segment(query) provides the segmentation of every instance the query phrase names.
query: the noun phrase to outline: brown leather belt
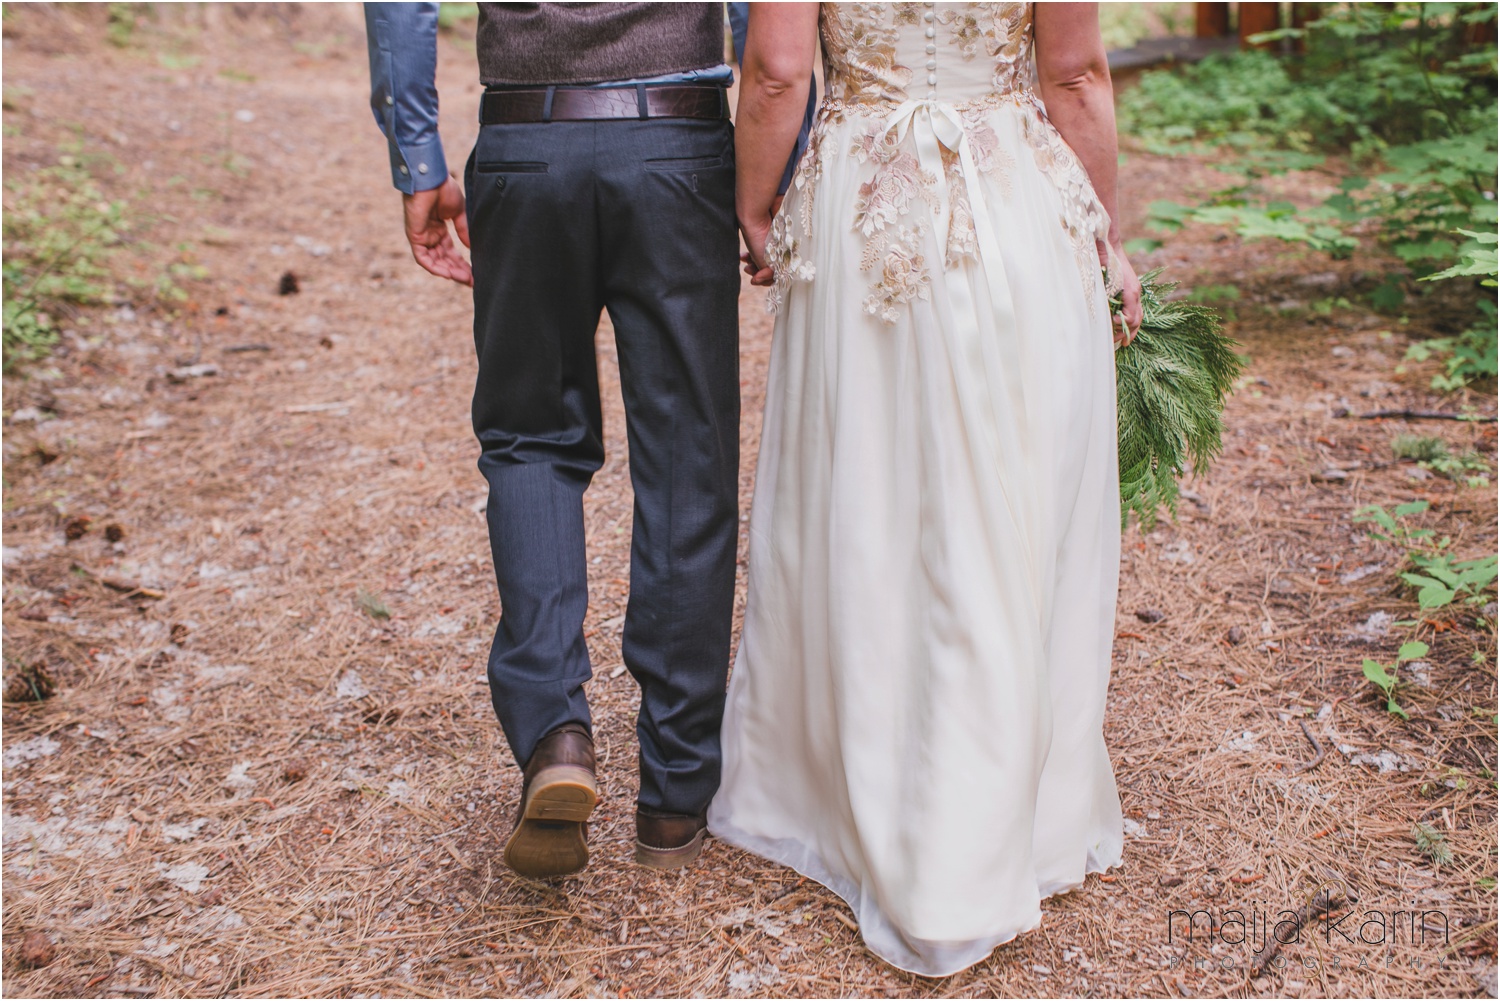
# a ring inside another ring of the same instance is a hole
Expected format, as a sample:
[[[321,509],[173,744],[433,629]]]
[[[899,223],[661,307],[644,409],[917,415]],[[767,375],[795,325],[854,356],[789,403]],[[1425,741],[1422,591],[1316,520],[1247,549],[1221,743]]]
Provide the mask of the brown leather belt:
[[[638,85],[632,86],[593,88],[557,87],[522,89],[487,90],[481,98],[480,121],[483,125],[592,120],[665,118],[724,119],[730,118],[726,89],[716,85]]]

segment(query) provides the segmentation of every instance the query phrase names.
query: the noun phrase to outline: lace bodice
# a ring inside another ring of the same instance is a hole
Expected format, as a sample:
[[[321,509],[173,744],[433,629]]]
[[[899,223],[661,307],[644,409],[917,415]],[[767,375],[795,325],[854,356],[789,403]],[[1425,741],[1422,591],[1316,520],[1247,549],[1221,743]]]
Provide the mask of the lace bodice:
[[[823,3],[820,18],[829,99],[847,105],[898,104],[912,98],[958,102],[989,95],[1008,95],[1030,90],[1033,75],[1031,3],[901,3]]]
[[[778,310],[793,281],[814,281],[815,208],[824,178],[854,171],[854,183],[835,180],[834,187],[851,193],[852,229],[863,240],[859,269],[872,277],[864,310],[890,324],[916,301],[931,298],[934,269],[954,270],[975,259],[998,289],[999,235],[986,204],[993,197],[1009,204],[1022,157],[1029,159],[1056,191],[1059,223],[1073,246],[1083,287],[1092,311],[1099,274],[1098,244],[1107,236],[1109,220],[1080,160],[1049,121],[1035,87],[1032,3],[904,3],[823,3],[819,15],[827,88],[807,152],[798,166],[786,204],[773,221],[767,251],[777,279],[767,305]]]

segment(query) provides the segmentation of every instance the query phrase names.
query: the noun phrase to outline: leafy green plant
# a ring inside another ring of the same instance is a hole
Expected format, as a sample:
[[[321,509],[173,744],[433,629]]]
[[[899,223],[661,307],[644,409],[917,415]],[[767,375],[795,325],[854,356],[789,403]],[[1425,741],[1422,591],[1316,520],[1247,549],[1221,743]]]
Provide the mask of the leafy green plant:
[[[1418,604],[1424,611],[1445,607],[1459,600],[1471,605],[1483,604],[1488,600],[1484,592],[1493,587],[1500,572],[1495,555],[1455,562],[1450,552],[1431,555],[1413,553],[1408,556],[1419,572],[1400,574],[1403,580],[1418,588]]]
[[[1456,455],[1450,452],[1446,443],[1440,438],[1425,436],[1401,435],[1392,440],[1392,452],[1398,458],[1417,459],[1418,465],[1453,480],[1463,482],[1470,487],[1487,486],[1492,469],[1488,462],[1475,451],[1469,450]]]
[[[1446,443],[1440,438],[1427,436],[1401,435],[1392,440],[1392,452],[1398,458],[1408,458],[1424,462],[1437,460],[1448,455]]]
[[[1499,570],[1495,554],[1469,560],[1455,560],[1449,549],[1450,538],[1436,539],[1434,531],[1409,525],[1408,519],[1429,509],[1428,501],[1414,501],[1399,505],[1388,511],[1379,505],[1367,505],[1355,511],[1353,521],[1370,526],[1367,533],[1373,538],[1398,545],[1405,550],[1405,561],[1414,570],[1400,573],[1401,579],[1417,589],[1417,603],[1422,612],[1442,608],[1460,601],[1469,606],[1484,604],[1488,600],[1486,592],[1494,590]],[[1387,711],[1404,719],[1410,718],[1397,701],[1398,669],[1402,663],[1423,658],[1430,651],[1426,643],[1410,639],[1401,646],[1394,664],[1385,664],[1366,658],[1362,665],[1364,677],[1383,692],[1387,701]],[[1430,440],[1415,439],[1406,445],[1407,450],[1419,454],[1437,454]],[[1409,627],[1419,626],[1420,620],[1415,619],[1397,623]],[[1475,662],[1483,663],[1482,654]]]
[[[110,43],[121,48],[129,47],[134,41],[138,15],[138,8],[145,5],[131,3],[108,3],[107,11],[106,36]]]
[[[1452,863],[1454,858],[1451,848],[1446,841],[1445,835],[1426,823],[1419,822],[1413,825],[1412,836],[1419,852],[1427,856],[1437,868]]]
[[[1398,505],[1388,512],[1381,506],[1373,504],[1358,508],[1353,514],[1352,519],[1355,524],[1367,524],[1375,526],[1366,530],[1369,535],[1378,540],[1393,543],[1408,549],[1419,546],[1427,546],[1434,533],[1429,529],[1414,528],[1405,522],[1412,515],[1427,511],[1431,504],[1423,499]]]
[[[1178,284],[1159,281],[1159,268],[1141,277],[1144,319],[1138,335],[1129,346],[1116,352],[1120,485],[1123,523],[1134,510],[1144,528],[1153,525],[1162,505],[1175,515],[1179,479],[1190,467],[1202,472],[1222,450],[1223,400],[1244,366],[1234,351],[1235,342],[1223,334],[1218,313],[1209,306],[1167,298]]]
[[[71,156],[63,156],[58,164],[7,181],[9,199],[0,226],[3,236],[3,367],[8,372],[19,364],[44,357],[56,341],[59,316],[72,314],[78,306],[100,303],[110,288],[106,262],[127,231],[123,202],[106,200],[91,174]]]
[[[1400,663],[1416,660],[1426,656],[1429,651],[1428,645],[1419,641],[1411,641],[1403,644],[1398,652],[1396,664],[1384,665],[1368,658],[1363,660],[1363,675],[1381,690],[1387,701],[1387,712],[1407,720],[1411,717],[1397,702],[1395,692],[1399,682],[1397,671]]]
[[[1491,298],[1481,297],[1476,302],[1478,317],[1474,324],[1456,337],[1428,339],[1411,346],[1406,353],[1407,360],[1423,361],[1435,354],[1446,355],[1445,371],[1434,376],[1431,384],[1434,389],[1445,392],[1456,390],[1472,380],[1500,375],[1500,327],[1495,304]],[[1444,270],[1424,277],[1423,282],[1477,276],[1481,287],[1495,288],[1500,275],[1496,249],[1500,234],[1460,229],[1459,234],[1470,238],[1470,242],[1460,247],[1459,262]]]
[[[1409,516],[1426,511],[1429,506],[1427,501],[1415,501],[1397,506],[1388,512],[1378,505],[1367,505],[1354,512],[1353,521],[1376,526],[1366,531],[1375,539],[1394,543],[1407,550],[1406,559],[1415,572],[1402,572],[1401,578],[1418,589],[1418,604],[1424,610],[1444,607],[1458,600],[1473,605],[1485,603],[1484,591],[1494,589],[1498,572],[1496,554],[1469,560],[1456,560],[1448,549],[1451,539],[1434,540],[1434,533],[1429,529],[1418,529],[1405,523]]]
[[[356,601],[361,610],[372,618],[378,620],[387,620],[391,618],[391,611],[381,595],[361,588],[356,592]]]
[[[474,3],[457,3],[445,2],[439,4],[438,24],[440,29],[447,31],[456,30],[463,22],[475,20],[478,15],[478,5]]]
[[[1325,5],[1322,18],[1302,29],[1273,33],[1265,37],[1299,37],[1306,42],[1306,56],[1294,64],[1257,50],[1213,58],[1183,69],[1148,73],[1121,100],[1122,124],[1152,151],[1204,155],[1235,181],[1197,205],[1157,202],[1149,208],[1152,225],[1168,234],[1192,222],[1230,229],[1245,239],[1276,239],[1337,257],[1346,256],[1371,234],[1399,262],[1370,295],[1373,306],[1393,311],[1410,291],[1407,276],[1437,280],[1494,275],[1496,209],[1495,46],[1468,42],[1474,26],[1495,19],[1491,4],[1394,3]],[[1446,368],[1433,385],[1444,392],[1496,372],[1494,292],[1474,296],[1474,322],[1462,335],[1425,342],[1413,358],[1446,355]],[[1340,156],[1339,171],[1348,171],[1337,193],[1306,209],[1270,196],[1264,180],[1291,170],[1324,169],[1329,154]]]

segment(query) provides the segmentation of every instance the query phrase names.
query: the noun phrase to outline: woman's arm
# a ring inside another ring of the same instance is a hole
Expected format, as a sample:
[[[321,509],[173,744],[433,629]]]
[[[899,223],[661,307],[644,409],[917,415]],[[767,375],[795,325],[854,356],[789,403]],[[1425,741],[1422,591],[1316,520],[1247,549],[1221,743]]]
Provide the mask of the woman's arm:
[[[1098,3],[1041,3],[1034,5],[1035,50],[1039,85],[1048,116],[1081,161],[1110,219],[1108,241],[1119,259],[1125,320],[1133,337],[1142,320],[1139,282],[1124,253],[1117,202],[1117,140],[1111,80],[1098,20]]]
[[[818,3],[755,3],[751,4],[736,117],[736,210],[747,248],[746,270],[755,285],[771,285],[773,275],[764,258],[778,185],[800,129],[805,110],[817,40]]]

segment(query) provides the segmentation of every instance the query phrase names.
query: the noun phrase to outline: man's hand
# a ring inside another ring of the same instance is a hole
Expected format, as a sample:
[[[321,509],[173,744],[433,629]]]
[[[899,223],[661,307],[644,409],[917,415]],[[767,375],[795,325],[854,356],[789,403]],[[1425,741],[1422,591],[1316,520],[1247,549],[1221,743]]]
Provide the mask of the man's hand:
[[[441,187],[403,195],[405,231],[415,259],[420,266],[432,274],[472,287],[473,279],[470,264],[457,250],[448,227],[449,219],[459,239],[466,248],[470,246],[463,191],[457,180],[450,175]]]

